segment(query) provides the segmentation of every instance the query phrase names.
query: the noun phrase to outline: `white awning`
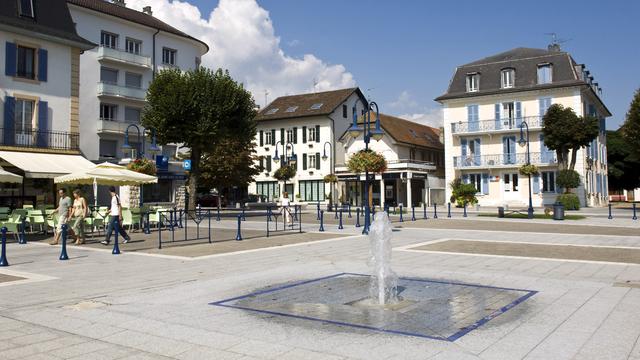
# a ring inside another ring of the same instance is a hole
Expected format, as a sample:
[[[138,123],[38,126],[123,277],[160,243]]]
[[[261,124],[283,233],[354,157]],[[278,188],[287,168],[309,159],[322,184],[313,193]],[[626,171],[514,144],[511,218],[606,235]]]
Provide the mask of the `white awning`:
[[[62,175],[84,170],[96,165],[80,155],[51,154],[47,153],[14,152],[12,151],[0,151],[0,158],[10,164],[23,170],[26,178],[53,178]]]

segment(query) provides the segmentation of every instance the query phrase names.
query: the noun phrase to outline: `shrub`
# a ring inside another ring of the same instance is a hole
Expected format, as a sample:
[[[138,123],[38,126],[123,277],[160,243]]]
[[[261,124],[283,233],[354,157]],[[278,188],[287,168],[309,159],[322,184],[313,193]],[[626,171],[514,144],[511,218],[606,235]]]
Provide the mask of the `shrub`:
[[[537,166],[532,164],[524,164],[519,168],[519,172],[520,174],[525,176],[532,175],[537,175],[539,174],[539,170]]]
[[[580,175],[574,170],[559,170],[556,180],[557,185],[565,189],[565,193],[568,193],[570,188],[571,189],[579,187],[580,183]]]
[[[385,160],[384,156],[371,150],[360,150],[351,156],[347,164],[348,169],[352,172],[358,174],[363,173],[367,171],[371,173],[376,173],[380,174],[386,171],[387,165],[386,158]]]
[[[465,203],[468,205],[475,205],[478,201],[476,197],[477,189],[473,184],[468,184],[462,183],[461,178],[457,178],[450,183],[452,190],[451,202],[455,202],[457,207],[463,207]]]
[[[294,166],[286,165],[277,169],[274,173],[273,177],[278,180],[281,181],[286,181],[294,177],[296,173],[296,169]]]
[[[561,203],[565,208],[567,210],[579,210],[580,208],[580,203],[579,199],[577,195],[572,193],[564,193],[566,194],[562,194],[557,197],[556,201]]]

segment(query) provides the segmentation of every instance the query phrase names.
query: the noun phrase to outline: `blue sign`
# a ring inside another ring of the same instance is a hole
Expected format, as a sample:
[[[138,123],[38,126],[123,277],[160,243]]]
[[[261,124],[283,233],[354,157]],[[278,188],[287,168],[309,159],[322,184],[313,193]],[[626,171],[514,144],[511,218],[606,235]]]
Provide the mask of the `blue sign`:
[[[168,169],[168,157],[163,155],[156,155],[156,168],[160,171],[167,171]]]
[[[190,171],[191,169],[191,160],[188,159],[183,161],[183,166],[184,170]]]

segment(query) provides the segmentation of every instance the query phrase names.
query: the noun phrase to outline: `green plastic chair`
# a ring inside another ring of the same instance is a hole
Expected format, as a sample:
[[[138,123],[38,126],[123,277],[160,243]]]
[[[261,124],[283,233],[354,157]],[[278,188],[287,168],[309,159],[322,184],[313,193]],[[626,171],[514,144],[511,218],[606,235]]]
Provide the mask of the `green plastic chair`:
[[[18,241],[19,227],[19,223],[14,222],[10,221],[5,221],[7,222],[1,222],[0,224],[0,228],[5,227],[7,228],[7,232],[12,234],[16,242]]]
[[[32,205],[23,205],[23,209],[29,210],[33,210],[34,208],[34,206]]]
[[[31,231],[33,232],[33,229],[34,225],[38,225],[40,229],[40,231],[44,231],[46,224],[45,218],[42,210],[29,210],[27,215],[29,220],[28,220]]]
[[[53,212],[50,213],[46,215],[46,221],[47,231],[49,227],[50,228],[51,228],[53,233],[55,234],[57,228],[58,218],[58,214]]]

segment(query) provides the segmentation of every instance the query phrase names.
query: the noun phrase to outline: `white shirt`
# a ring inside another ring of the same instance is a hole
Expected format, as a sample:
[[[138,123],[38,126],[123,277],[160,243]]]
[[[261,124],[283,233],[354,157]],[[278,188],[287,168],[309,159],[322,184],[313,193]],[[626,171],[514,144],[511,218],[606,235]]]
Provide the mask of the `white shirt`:
[[[290,206],[290,202],[289,198],[283,198],[281,201],[282,207],[288,207]]]
[[[112,196],[111,200],[110,215],[113,216],[119,216],[119,213],[117,196]]]

